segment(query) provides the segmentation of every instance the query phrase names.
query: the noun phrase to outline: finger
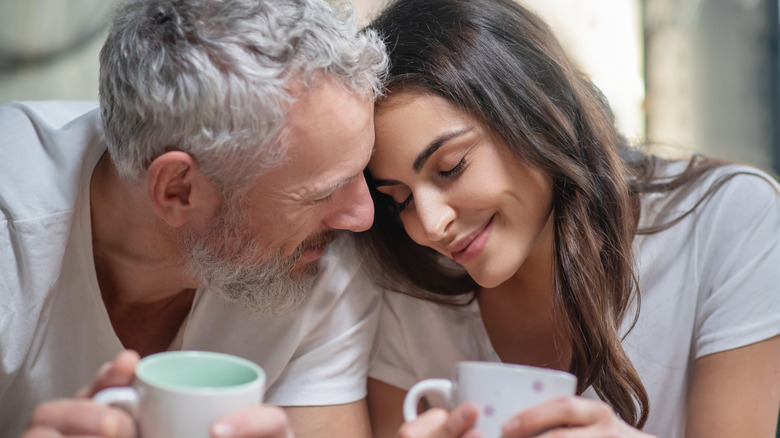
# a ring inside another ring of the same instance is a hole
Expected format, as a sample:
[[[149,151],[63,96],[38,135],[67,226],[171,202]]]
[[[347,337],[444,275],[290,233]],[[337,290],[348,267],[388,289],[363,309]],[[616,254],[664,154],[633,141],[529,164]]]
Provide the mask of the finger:
[[[450,435],[446,436],[460,436],[464,434],[475,426],[478,417],[479,409],[476,405],[469,403],[463,403],[454,409],[450,414],[447,421],[444,426],[444,430]],[[470,437],[476,436],[473,433],[468,435]]]
[[[425,412],[413,421],[405,423],[399,431],[399,438],[447,438],[462,437],[475,425],[478,413],[478,408],[472,404],[465,403],[459,406],[450,413],[442,409],[434,408]]]
[[[100,368],[94,381],[89,385],[83,388],[77,392],[77,397],[91,397],[101,390],[110,387],[129,385],[132,381],[135,369],[141,357],[134,351],[130,350],[126,350],[119,353],[113,361],[105,364]]]
[[[613,408],[601,401],[572,396],[552,400],[521,412],[503,425],[502,432],[506,437],[519,437],[537,434],[550,429],[565,427],[581,427],[591,425],[600,421],[611,420],[616,417]]]
[[[29,429],[23,434],[21,438],[62,438],[61,434],[55,430],[48,427],[40,426],[34,426]]]
[[[108,438],[132,438],[135,433],[133,421],[126,413],[114,408],[97,404],[89,400],[79,399],[62,399],[43,403],[36,408],[30,421],[31,429],[41,436],[59,436],[57,435],[43,435],[45,427],[66,436],[81,435],[98,436]]]
[[[287,416],[282,408],[268,405],[260,405],[223,417],[214,424],[211,429],[212,438],[292,438],[293,434]]]
[[[27,431],[26,431],[22,438],[65,438],[65,436],[61,434],[57,431],[49,428],[41,427],[36,427]],[[90,435],[68,435],[67,438],[99,438],[94,436]]]

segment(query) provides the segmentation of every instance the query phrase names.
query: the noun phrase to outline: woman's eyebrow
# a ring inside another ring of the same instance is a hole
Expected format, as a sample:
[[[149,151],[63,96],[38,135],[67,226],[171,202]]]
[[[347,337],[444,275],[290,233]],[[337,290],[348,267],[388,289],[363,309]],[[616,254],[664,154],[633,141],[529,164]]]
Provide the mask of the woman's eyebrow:
[[[375,187],[388,186],[399,185],[403,184],[399,181],[395,180],[391,180],[372,178],[372,182],[373,182]]]
[[[439,136],[431,142],[427,148],[426,148],[418,155],[413,164],[414,173],[419,173],[419,172],[425,164],[429,157],[445,143],[454,138],[462,135],[472,130],[472,128],[470,127]]]

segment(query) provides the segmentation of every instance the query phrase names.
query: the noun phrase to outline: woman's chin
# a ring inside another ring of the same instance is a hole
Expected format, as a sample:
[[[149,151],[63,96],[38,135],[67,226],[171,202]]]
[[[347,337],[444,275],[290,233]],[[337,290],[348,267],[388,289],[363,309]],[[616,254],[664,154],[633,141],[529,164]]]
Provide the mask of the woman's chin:
[[[494,288],[499,286],[508,280],[512,275],[502,275],[498,273],[494,272],[486,272],[484,271],[474,272],[471,270],[467,269],[467,271],[471,277],[481,288],[488,289]]]

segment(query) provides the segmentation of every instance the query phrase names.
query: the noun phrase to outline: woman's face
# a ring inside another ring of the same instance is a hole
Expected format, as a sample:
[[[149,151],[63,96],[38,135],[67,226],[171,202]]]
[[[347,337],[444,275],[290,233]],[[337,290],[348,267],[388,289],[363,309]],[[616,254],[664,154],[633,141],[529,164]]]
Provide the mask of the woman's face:
[[[392,197],[400,209],[400,217],[409,236],[418,244],[430,247],[464,266],[476,282],[486,288],[498,286],[517,273],[530,256],[549,257],[552,241],[551,223],[552,187],[548,177],[522,162],[499,137],[491,134],[479,120],[442,98],[417,92],[398,92],[379,104],[375,117],[375,151],[368,168],[377,182],[377,190]]]

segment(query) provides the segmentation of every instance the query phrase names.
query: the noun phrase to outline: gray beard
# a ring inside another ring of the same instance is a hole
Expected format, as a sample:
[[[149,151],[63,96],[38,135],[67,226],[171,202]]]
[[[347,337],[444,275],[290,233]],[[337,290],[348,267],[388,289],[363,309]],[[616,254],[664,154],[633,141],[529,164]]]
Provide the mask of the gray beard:
[[[319,261],[310,263],[297,272],[291,272],[308,244],[302,244],[290,257],[282,258],[279,250],[272,251],[264,248],[257,237],[244,232],[249,222],[239,213],[237,208],[222,205],[216,214],[214,222],[205,236],[183,235],[181,241],[185,255],[190,257],[186,262],[188,271],[198,282],[200,286],[219,294],[227,301],[239,303],[254,316],[265,316],[289,314],[299,308],[310,296],[319,270]],[[328,234],[312,240],[319,242],[336,237]]]

